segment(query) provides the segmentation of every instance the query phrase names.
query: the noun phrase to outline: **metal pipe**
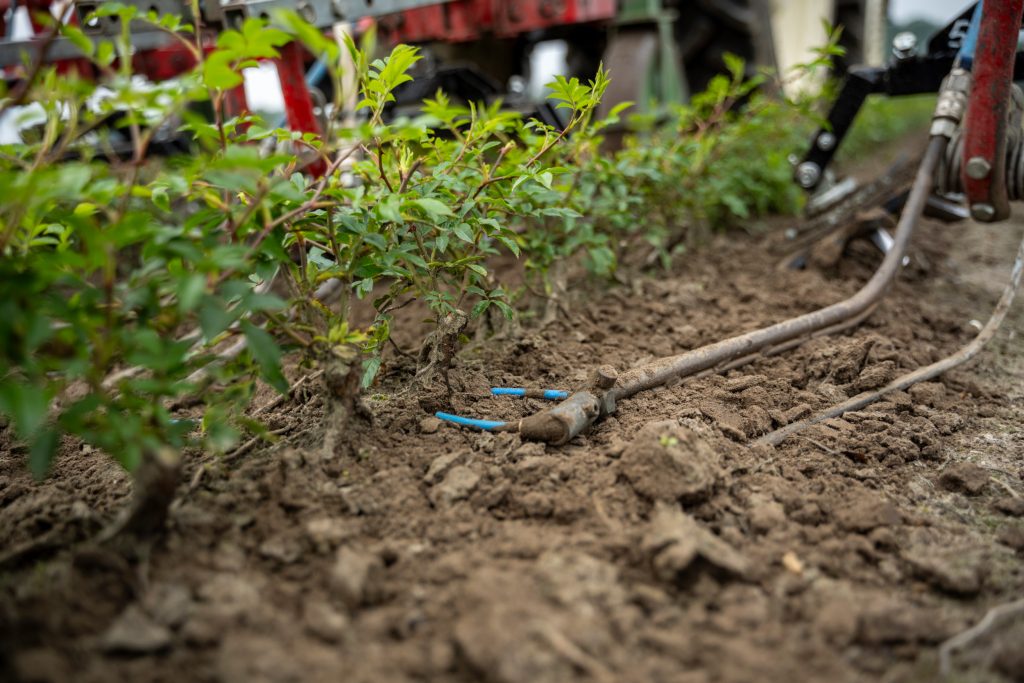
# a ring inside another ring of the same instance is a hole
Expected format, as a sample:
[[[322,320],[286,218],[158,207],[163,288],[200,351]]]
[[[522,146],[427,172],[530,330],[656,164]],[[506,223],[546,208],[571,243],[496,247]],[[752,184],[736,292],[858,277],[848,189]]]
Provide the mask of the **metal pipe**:
[[[861,394],[806,419],[787,425],[756,440],[753,445],[778,445],[797,432],[828,419],[838,417],[847,412],[861,409],[896,391],[902,391],[920,382],[931,380],[972,359],[997,332],[1009,310],[1021,281],[1024,270],[1024,240],[1022,240],[1012,269],[1010,282],[1006,285],[1000,299],[986,324],[972,341],[953,354],[936,362],[904,375],[878,390]]]

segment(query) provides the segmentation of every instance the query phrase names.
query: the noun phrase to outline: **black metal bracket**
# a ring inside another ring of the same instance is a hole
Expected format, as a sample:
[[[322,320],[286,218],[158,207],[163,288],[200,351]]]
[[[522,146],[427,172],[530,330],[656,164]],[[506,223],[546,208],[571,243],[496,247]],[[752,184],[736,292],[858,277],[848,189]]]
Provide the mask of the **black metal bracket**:
[[[872,94],[884,94],[888,96],[899,96],[937,92],[943,79],[951,69],[975,8],[972,4],[929,40],[927,54],[896,58],[886,67],[854,67],[848,70],[839,94],[827,115],[827,124],[818,130],[812,138],[810,147],[796,167],[794,177],[798,185],[808,192],[814,191],[824,177],[824,173],[853,124],[867,97]],[[1024,53],[1017,52],[1014,70],[1015,81],[1024,77]]]

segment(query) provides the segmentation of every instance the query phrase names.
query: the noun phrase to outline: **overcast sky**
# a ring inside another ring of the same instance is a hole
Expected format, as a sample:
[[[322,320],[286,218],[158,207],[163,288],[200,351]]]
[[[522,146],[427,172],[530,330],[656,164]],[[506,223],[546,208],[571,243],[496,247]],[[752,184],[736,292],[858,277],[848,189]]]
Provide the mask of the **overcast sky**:
[[[924,18],[943,25],[947,20],[951,19],[971,4],[971,0],[890,0],[889,5],[890,18],[895,22],[902,23],[917,18]]]

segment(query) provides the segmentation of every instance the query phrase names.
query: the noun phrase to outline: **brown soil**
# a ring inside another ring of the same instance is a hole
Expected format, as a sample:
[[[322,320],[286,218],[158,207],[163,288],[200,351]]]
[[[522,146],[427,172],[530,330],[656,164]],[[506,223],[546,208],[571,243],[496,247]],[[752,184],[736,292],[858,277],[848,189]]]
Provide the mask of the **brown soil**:
[[[991,607],[1024,595],[1024,399],[1023,306],[1018,305],[998,338],[976,363],[945,378],[808,431],[773,451],[743,446],[752,437],[936,359],[969,339],[994,303],[1022,228],[1021,222],[997,226],[924,224],[913,247],[912,260],[883,306],[859,329],[732,372],[654,391],[621,403],[617,414],[564,448],[520,442],[519,438],[440,427],[404,389],[412,369],[397,366],[367,402],[375,421],[348,434],[351,454],[323,456],[321,402],[313,392],[269,417],[270,426],[289,434],[278,444],[221,461],[190,457],[165,535],[128,559],[88,540],[126,503],[131,481],[106,457],[69,443],[53,477],[37,485],[24,473],[24,453],[0,436],[0,679],[20,681],[489,681],[515,683],[586,681],[934,681],[938,643],[976,622]],[[733,235],[690,255],[672,273],[647,276],[613,288],[591,287],[568,320],[464,349],[452,373],[455,410],[480,417],[518,417],[540,408],[540,402],[490,398],[489,385],[570,387],[602,362],[622,369],[830,303],[856,290],[879,260],[870,247],[857,243],[834,271],[778,272],[767,249],[781,229],[765,240]],[[1024,681],[1024,618],[1010,619],[953,659],[964,680]]]

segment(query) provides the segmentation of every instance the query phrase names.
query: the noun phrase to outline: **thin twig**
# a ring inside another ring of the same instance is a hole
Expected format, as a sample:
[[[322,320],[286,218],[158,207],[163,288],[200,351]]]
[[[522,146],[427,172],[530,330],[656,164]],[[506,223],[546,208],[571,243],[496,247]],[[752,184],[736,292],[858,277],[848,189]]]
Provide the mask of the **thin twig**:
[[[944,641],[939,648],[939,657],[940,663],[939,672],[942,677],[948,676],[951,668],[951,656],[953,651],[963,648],[982,636],[987,635],[1002,619],[1019,614],[1024,614],[1024,598],[997,606],[989,610],[980,622],[974,626]]]
[[[281,405],[288,399],[294,396],[295,392],[305,384],[318,378],[323,374],[323,370],[321,369],[310,374],[303,376],[292,385],[286,394],[279,395],[275,399],[254,411],[253,416],[259,415],[269,411]]]
[[[290,425],[274,430],[261,435],[254,436],[232,451],[224,455],[224,457],[230,459],[236,458],[248,452],[258,442],[268,436],[278,436],[286,433],[292,430],[295,425]]]

